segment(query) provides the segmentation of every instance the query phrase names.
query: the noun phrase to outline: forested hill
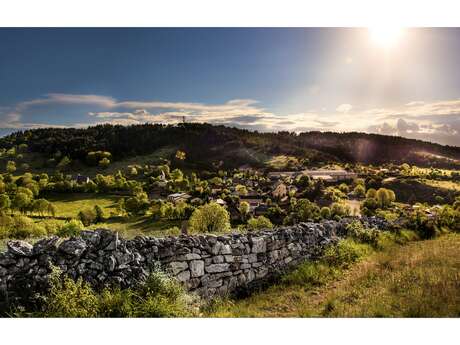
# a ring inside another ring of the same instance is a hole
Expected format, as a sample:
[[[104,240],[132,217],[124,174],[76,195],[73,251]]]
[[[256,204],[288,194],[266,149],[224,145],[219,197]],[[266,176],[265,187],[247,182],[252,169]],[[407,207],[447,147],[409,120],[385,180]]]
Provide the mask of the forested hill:
[[[71,158],[84,160],[90,151],[110,151],[115,160],[141,155],[150,154],[162,148],[174,148],[186,152],[187,160],[204,166],[220,160],[229,167],[247,163],[256,165],[261,164],[270,157],[284,154],[308,159],[312,162],[336,161],[341,162],[360,162],[370,164],[394,163],[399,164],[406,162],[410,164],[442,166],[460,165],[460,148],[442,145],[399,137],[360,133],[306,132],[298,134],[286,132],[264,133],[207,124],[195,124],[187,123],[176,125],[148,124],[127,126],[115,125],[102,125],[86,128],[43,128],[16,132],[0,139],[0,148],[7,148],[24,143],[28,145],[29,151],[51,156],[58,152]]]

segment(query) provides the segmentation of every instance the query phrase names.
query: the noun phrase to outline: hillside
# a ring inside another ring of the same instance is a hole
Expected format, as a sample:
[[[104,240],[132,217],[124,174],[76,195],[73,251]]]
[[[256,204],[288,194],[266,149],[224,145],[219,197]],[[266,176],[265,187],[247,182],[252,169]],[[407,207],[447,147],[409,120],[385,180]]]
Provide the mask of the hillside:
[[[170,159],[174,157],[175,149],[184,151],[187,157],[186,164],[196,168],[210,168],[217,166],[232,168],[245,164],[262,167],[270,158],[280,155],[293,156],[307,163],[333,162],[375,164],[392,163],[398,164],[407,163],[423,166],[451,167],[460,165],[460,148],[442,145],[399,137],[360,133],[304,132],[299,134],[286,132],[270,133],[253,132],[246,130],[206,124],[196,124],[186,123],[177,125],[150,124],[127,126],[100,125],[87,128],[54,128],[36,129],[16,132],[0,139],[0,148],[7,148],[24,143],[28,145],[29,151],[49,158],[59,153],[75,160],[84,161],[89,151],[109,151],[115,161],[142,155],[148,155],[167,148],[172,148],[168,157],[162,157]]]

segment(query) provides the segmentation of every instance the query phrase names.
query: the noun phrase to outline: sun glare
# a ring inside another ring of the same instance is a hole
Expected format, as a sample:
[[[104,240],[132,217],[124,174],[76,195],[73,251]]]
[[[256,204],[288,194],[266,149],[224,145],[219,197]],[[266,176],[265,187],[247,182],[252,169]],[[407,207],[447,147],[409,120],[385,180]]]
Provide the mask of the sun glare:
[[[386,49],[390,48],[397,44],[403,34],[403,29],[398,27],[382,26],[380,27],[369,27],[369,31],[372,41],[377,45]]]

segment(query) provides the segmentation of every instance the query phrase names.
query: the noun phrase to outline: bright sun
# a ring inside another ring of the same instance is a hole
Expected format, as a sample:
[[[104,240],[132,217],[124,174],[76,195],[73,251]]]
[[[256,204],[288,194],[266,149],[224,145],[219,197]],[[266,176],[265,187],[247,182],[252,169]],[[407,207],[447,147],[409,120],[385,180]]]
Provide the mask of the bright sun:
[[[382,26],[380,27],[370,27],[369,30],[372,41],[379,46],[386,49],[390,48],[397,44],[403,34],[403,29],[398,27]]]

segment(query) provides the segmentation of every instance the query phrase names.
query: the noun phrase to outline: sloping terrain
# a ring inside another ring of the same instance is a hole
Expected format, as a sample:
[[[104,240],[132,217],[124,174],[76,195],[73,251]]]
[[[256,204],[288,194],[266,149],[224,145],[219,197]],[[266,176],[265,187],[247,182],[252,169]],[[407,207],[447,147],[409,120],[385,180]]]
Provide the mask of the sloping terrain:
[[[305,286],[275,286],[265,291],[218,309],[212,316],[231,317],[314,317],[322,316],[333,317],[460,317],[460,262],[458,258],[460,253],[460,234],[451,234],[436,239],[416,242],[403,246],[394,246],[387,251],[375,254],[364,261],[357,264],[340,279],[331,282],[325,286],[311,289],[305,281]]]
[[[100,125],[87,128],[50,128],[29,130],[17,132],[0,139],[0,148],[8,149],[15,145],[27,144],[30,152],[39,153],[50,158],[58,152],[74,160],[84,161],[89,151],[109,151],[115,161],[135,156],[148,155],[167,147],[176,147],[187,154],[186,163],[201,167],[214,167],[219,164],[225,167],[237,167],[243,164],[260,166],[273,157],[282,155],[305,159],[310,163],[323,162],[359,162],[368,164],[403,163],[415,164],[421,166],[458,167],[460,163],[460,148],[447,146],[399,137],[360,133],[306,132],[298,134],[286,132],[264,133],[207,124],[198,124],[185,123],[174,126],[170,125],[150,124],[127,126]]]

